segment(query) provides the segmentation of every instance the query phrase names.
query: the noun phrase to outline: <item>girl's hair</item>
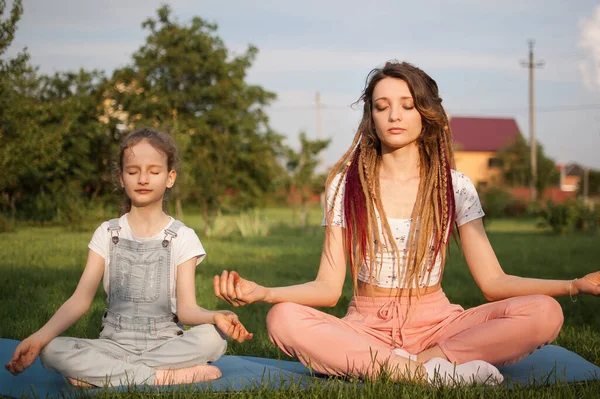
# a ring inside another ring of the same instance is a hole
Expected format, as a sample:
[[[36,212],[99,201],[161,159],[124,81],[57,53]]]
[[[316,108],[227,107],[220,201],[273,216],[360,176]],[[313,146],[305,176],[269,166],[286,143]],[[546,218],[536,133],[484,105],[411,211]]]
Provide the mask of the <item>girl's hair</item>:
[[[165,132],[158,131],[148,128],[143,128],[127,135],[121,140],[119,155],[116,165],[116,170],[119,177],[123,172],[123,159],[126,150],[134,146],[143,140],[147,140],[155,149],[165,154],[167,158],[167,163],[168,171],[174,170],[178,167],[179,161],[179,153],[175,141],[171,135]],[[120,210],[120,214],[123,215],[131,210],[131,199],[125,195]],[[163,203],[163,208],[166,212],[166,199]],[[165,196],[166,197],[170,189],[167,189]]]
[[[373,69],[368,75],[365,88],[359,100],[364,102],[363,116],[350,148],[335,165],[328,176],[327,188],[338,174],[342,174],[330,200],[327,212],[327,226],[331,226],[335,201],[345,180],[345,192],[343,203],[346,224],[345,249],[349,260],[354,287],[356,292],[359,271],[369,258],[370,279],[376,269],[376,252],[382,254],[385,246],[392,249],[398,268],[398,278],[410,287],[413,283],[418,288],[423,276],[428,275],[437,258],[441,257],[442,269],[445,262],[447,245],[452,232],[455,219],[455,206],[451,175],[451,169],[455,167],[451,132],[447,116],[441,103],[436,82],[422,70],[408,63],[386,62],[383,68]],[[405,257],[401,255],[389,225],[380,197],[379,168],[381,160],[381,143],[376,133],[372,114],[373,104],[372,97],[375,86],[386,77],[400,79],[406,82],[413,98],[415,106],[422,119],[423,130],[417,140],[419,155],[419,169],[420,181],[416,201],[411,215],[413,221],[407,241],[408,252]],[[406,258],[406,269],[401,275],[401,268],[402,258]],[[376,212],[380,215],[382,235],[378,227]]]

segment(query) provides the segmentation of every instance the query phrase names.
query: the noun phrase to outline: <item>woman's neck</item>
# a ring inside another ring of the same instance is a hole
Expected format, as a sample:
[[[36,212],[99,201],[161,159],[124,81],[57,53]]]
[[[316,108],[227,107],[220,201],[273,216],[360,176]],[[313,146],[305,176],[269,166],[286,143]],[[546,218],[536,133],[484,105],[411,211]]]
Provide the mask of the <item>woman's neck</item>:
[[[420,177],[419,176],[419,150],[415,142],[403,147],[391,150],[383,148],[381,162],[379,171],[380,177],[387,180],[404,181]]]
[[[162,204],[158,204],[160,208],[154,206],[142,207],[138,207],[132,206],[131,209],[127,215],[127,220],[132,231],[135,236],[143,238],[152,237],[160,232],[168,223],[170,219],[168,215],[166,215],[162,209]]]

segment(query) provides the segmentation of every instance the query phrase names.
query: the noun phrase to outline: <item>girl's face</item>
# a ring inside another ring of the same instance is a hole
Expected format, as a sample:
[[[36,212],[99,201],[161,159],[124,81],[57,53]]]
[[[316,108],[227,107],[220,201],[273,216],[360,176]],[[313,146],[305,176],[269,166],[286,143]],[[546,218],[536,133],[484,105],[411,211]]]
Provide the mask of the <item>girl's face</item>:
[[[422,120],[421,116],[414,105],[414,101],[406,81],[396,78],[386,77],[376,84],[372,97],[372,117],[375,125],[376,133],[382,145],[382,153],[391,152],[397,149],[405,147],[409,145],[414,145],[422,130]]]
[[[126,194],[131,200],[133,206],[139,207],[143,207],[157,203],[162,204],[163,196],[167,188],[171,188],[176,180],[176,173],[174,170],[168,171],[167,155],[153,147],[147,140],[142,140],[133,146],[126,149],[123,154],[123,169],[120,178],[121,185],[125,190]]]

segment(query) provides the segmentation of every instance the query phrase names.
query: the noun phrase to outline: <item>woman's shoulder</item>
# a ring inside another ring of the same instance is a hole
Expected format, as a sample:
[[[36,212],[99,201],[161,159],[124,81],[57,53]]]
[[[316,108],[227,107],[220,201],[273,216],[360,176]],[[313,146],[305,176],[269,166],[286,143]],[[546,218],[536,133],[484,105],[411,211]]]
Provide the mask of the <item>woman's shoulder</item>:
[[[327,188],[328,192],[332,193],[336,191],[336,190],[342,193],[344,189],[346,180],[343,172],[338,172],[331,180]],[[339,190],[338,190],[338,186],[339,186]]]
[[[451,169],[451,173],[453,181],[454,180],[465,179],[470,180],[466,175],[459,171],[455,169]]]
[[[451,169],[452,182],[455,192],[463,188],[467,188],[474,187],[474,186],[471,180],[468,176],[461,172],[457,170],[453,169]]]

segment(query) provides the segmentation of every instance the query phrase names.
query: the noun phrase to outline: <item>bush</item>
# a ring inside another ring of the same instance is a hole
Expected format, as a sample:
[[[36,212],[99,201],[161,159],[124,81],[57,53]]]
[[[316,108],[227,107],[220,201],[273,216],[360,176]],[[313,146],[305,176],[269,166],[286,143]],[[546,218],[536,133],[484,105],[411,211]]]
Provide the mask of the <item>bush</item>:
[[[528,208],[528,204],[524,201],[520,199],[513,197],[511,201],[508,203],[504,209],[504,216],[508,218],[513,218],[520,217],[525,215],[529,212]]]
[[[206,237],[226,237],[232,234],[235,228],[233,224],[229,218],[223,216],[222,212],[219,210],[212,223],[207,226],[205,233]]]
[[[0,233],[4,233],[13,232],[14,230],[14,224],[13,220],[0,214]]]
[[[54,192],[55,198],[56,214],[55,219],[59,224],[64,226],[71,231],[83,231],[83,224],[88,213],[88,202],[83,198],[83,194],[76,184],[62,186]]]
[[[482,204],[483,209],[487,217],[491,219],[496,218],[509,218],[520,217],[527,213],[527,204],[521,200],[513,196],[511,192],[503,188],[497,186],[493,186],[481,191],[480,199]]]
[[[236,220],[235,222],[242,237],[249,237],[268,236],[270,229],[270,225],[266,217],[262,217],[259,210],[255,209],[246,213],[242,213]]]
[[[600,207],[594,204],[587,204],[583,201],[577,201],[576,203],[577,215],[574,227],[576,231],[592,233],[593,234],[598,232],[600,225]]]
[[[555,204],[552,200],[548,200],[545,205],[540,208],[538,215],[540,219],[538,224],[550,227],[554,233],[561,234],[566,234],[574,231],[592,233],[597,233],[600,226],[600,208],[595,205],[590,205],[581,200],[570,201],[560,204]]]

